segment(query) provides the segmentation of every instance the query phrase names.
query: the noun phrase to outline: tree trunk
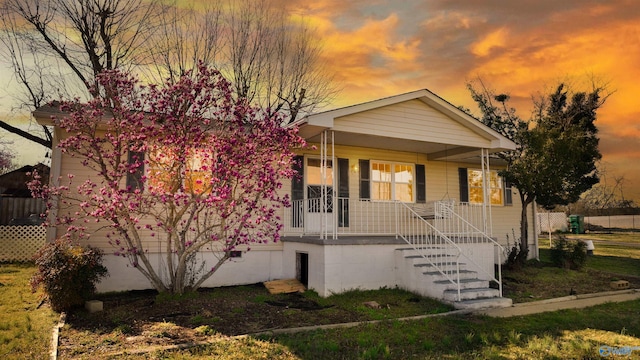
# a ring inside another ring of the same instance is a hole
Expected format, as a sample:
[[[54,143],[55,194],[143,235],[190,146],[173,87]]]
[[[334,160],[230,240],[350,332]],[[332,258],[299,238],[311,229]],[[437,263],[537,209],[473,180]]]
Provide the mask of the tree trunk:
[[[520,196],[522,207],[521,211],[520,234],[520,243],[521,251],[526,250],[528,253],[528,212],[527,207],[533,202],[533,198],[527,195],[520,192]]]

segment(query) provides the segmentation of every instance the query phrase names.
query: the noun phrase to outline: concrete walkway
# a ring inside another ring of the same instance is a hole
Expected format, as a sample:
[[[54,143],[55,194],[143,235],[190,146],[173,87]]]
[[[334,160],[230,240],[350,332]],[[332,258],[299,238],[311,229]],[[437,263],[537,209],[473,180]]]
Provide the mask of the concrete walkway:
[[[640,299],[640,289],[630,289],[628,290],[620,290],[589,294],[576,295],[564,297],[531,302],[514,304],[513,306],[503,308],[481,309],[473,313],[486,315],[494,317],[508,317],[526,315],[568,309],[584,308],[611,302],[619,302],[630,301]]]

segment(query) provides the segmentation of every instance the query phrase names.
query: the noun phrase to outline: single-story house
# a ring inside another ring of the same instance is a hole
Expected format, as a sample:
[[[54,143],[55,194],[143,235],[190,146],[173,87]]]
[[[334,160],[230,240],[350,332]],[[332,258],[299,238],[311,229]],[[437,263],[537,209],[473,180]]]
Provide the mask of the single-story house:
[[[507,245],[516,241],[513,236],[519,230],[521,206],[517,192],[498,176],[498,170],[505,166],[495,154],[516,148],[514,143],[428,90],[419,90],[311,115],[292,123],[312,147],[300,151],[296,167],[301,176],[286,183],[283,191],[289,192],[293,206],[282,210],[283,229],[281,242],[255,246],[233,258],[206,282],[205,286],[216,286],[253,283],[277,279],[296,278],[323,296],[352,289],[374,289],[394,286],[453,303],[460,307],[507,306],[511,300],[503,298],[499,263],[504,262]],[[106,250],[105,264],[111,274],[98,285],[99,292],[149,288],[147,280],[128,265],[126,259],[110,254],[112,249],[98,231],[90,240],[91,244]],[[87,171],[78,160],[64,155],[57,149],[53,152],[51,169],[52,179],[70,172],[78,176]],[[534,213],[529,220],[531,237],[528,241],[531,256],[537,256]],[[40,109],[33,114],[41,124],[51,125],[51,111]],[[54,129],[54,144],[64,135],[60,129]],[[52,228],[48,237],[55,238],[57,230]],[[158,247],[157,262],[163,261]]]

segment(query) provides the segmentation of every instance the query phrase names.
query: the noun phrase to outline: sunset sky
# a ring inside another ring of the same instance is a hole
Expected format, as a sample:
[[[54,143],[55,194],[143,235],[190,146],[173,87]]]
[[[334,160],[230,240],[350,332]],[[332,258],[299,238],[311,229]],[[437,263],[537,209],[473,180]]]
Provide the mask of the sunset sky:
[[[465,86],[467,81],[481,77],[488,86],[499,92],[509,94],[521,117],[528,118],[532,107],[531,96],[537,93],[548,91],[561,81],[589,91],[592,79],[607,85],[612,94],[598,114],[603,160],[610,176],[624,176],[625,197],[640,201],[640,8],[640,2],[628,0],[564,0],[560,1],[454,0],[354,0],[276,0],[288,8],[296,18],[304,19],[319,33],[324,43],[324,60],[343,90],[337,95],[331,107],[347,105],[424,88],[429,89],[454,104],[476,109]],[[7,64],[1,64],[0,82],[5,83],[9,80]],[[9,95],[6,90],[0,90],[0,107]],[[27,143],[17,142],[18,146],[32,146]],[[38,160],[45,152],[38,151]]]
[[[423,88],[428,88],[454,104],[476,109],[465,87],[466,82],[479,76],[490,87],[500,92],[509,94],[521,117],[528,118],[532,107],[531,95],[548,91],[562,81],[579,89],[590,90],[592,78],[599,84],[606,84],[612,94],[598,113],[597,125],[600,129],[602,158],[610,177],[624,176],[624,194],[640,203],[640,5],[637,1],[613,0],[511,1],[489,0],[478,1],[460,0],[351,1],[325,0],[311,1],[293,0],[287,3],[314,26],[325,41],[325,61],[334,72],[343,89],[334,102],[334,106],[346,105]]]

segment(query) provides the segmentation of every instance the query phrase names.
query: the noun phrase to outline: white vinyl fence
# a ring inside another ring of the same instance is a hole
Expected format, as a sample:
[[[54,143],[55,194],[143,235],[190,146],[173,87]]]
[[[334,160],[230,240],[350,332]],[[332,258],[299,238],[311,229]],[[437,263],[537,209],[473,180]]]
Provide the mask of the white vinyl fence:
[[[609,229],[630,229],[628,230],[640,229],[640,215],[614,215],[610,216],[584,216],[584,226],[585,230],[593,230],[594,227]],[[537,230],[539,234],[549,232],[549,226],[551,232],[556,231],[560,231],[564,232],[569,231],[568,226],[568,217],[563,212],[553,212],[549,213],[545,212],[539,212],[537,220]]]
[[[46,228],[43,226],[0,226],[0,262],[23,261],[30,261],[38,250],[45,244],[46,238]]]
[[[611,216],[585,216],[584,220],[585,224],[585,229],[589,229],[589,225],[593,225],[609,229],[640,229],[640,215],[613,215]]]

